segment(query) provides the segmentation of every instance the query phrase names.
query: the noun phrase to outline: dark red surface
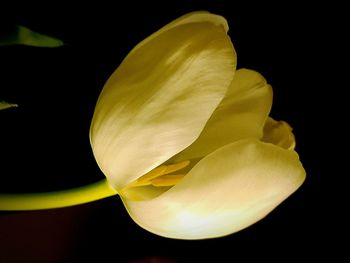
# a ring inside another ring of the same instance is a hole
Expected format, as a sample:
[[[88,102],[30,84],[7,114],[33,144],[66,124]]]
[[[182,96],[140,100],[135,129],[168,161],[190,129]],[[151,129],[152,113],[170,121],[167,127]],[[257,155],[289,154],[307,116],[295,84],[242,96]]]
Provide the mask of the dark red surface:
[[[11,213],[0,216],[0,246],[1,250],[0,257],[0,262],[61,262],[72,257],[79,241],[79,236],[82,231],[87,231],[84,228],[84,222],[86,222],[88,215],[88,207],[83,206],[61,209],[57,209],[27,212]]]

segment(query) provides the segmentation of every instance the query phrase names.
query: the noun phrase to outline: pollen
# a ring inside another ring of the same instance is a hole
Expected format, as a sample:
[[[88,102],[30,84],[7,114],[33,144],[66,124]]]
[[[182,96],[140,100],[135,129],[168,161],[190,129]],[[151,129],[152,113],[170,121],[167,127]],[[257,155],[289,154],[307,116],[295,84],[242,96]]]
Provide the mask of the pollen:
[[[154,179],[154,180],[151,181],[151,184],[154,186],[160,187],[161,186],[172,186],[178,183],[185,175],[185,174],[175,174],[173,175],[164,175]]]
[[[188,160],[176,163],[167,165],[162,165],[156,168],[145,174],[127,186],[128,187],[135,187],[146,186],[150,185],[158,187],[163,186],[172,186],[178,183],[185,175],[186,174],[171,174],[178,171],[186,167],[190,164],[190,160]]]
[[[189,160],[185,160],[185,161],[180,162],[168,165],[166,165],[166,169],[164,173],[165,174],[169,174],[180,170],[186,167],[190,164],[190,161]]]

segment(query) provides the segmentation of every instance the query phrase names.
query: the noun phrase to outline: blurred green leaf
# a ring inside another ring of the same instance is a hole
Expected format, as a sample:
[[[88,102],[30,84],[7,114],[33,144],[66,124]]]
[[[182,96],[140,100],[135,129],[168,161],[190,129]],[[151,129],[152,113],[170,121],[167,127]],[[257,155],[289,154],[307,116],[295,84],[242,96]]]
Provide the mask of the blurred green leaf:
[[[18,105],[16,104],[8,103],[4,101],[0,101],[0,110],[1,110],[13,107],[17,107]]]
[[[63,45],[64,44],[61,40],[35,32],[26,27],[22,26],[15,26],[14,29],[4,35],[0,35],[0,46],[13,45],[19,44],[20,45],[25,45],[39,47],[58,47]]]

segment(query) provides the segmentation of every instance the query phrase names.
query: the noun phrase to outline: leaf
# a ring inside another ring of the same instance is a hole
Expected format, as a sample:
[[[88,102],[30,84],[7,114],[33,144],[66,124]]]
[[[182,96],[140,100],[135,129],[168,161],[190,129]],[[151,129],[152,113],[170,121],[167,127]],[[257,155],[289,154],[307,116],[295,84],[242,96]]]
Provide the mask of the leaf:
[[[58,47],[63,45],[64,44],[61,40],[42,34],[33,31],[26,27],[22,26],[15,26],[14,29],[9,32],[8,32],[3,36],[0,35],[0,46],[14,45],[18,44],[19,45],[23,45],[39,47]]]
[[[1,110],[13,107],[18,107],[18,105],[16,104],[8,103],[4,101],[0,101],[0,110]]]

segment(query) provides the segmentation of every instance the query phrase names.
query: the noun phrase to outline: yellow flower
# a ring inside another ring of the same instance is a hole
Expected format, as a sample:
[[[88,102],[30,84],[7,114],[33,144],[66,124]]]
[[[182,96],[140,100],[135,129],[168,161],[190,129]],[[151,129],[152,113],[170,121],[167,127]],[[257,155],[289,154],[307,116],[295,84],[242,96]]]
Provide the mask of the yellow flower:
[[[284,122],[277,122],[268,117],[272,102],[272,89],[261,75],[251,70],[243,69],[235,71],[236,57],[234,48],[227,33],[228,25],[223,17],[204,12],[196,12],[185,15],[167,25],[137,45],[128,55],[106,83],[97,103],[90,130],[90,139],[94,155],[100,168],[106,176],[110,185],[119,193],[130,215],[137,224],[153,233],[167,237],[183,239],[195,239],[219,237],[236,232],[256,222],[265,216],[298,188],[304,180],[305,172],[294,149],[295,141],[289,125]]]
[[[243,69],[235,71],[236,55],[232,44],[227,34],[228,28],[226,21],[223,17],[203,12],[197,12],[183,16],[164,27],[136,46],[129,54],[107,82],[98,100],[91,126],[90,139],[95,157],[107,180],[78,188],[48,193],[12,194],[0,194],[0,210],[31,210],[63,207],[89,202],[116,194],[120,195],[131,217],[142,227],[161,236],[184,239],[197,239],[218,237],[230,234],[249,226],[264,217],[298,188],[305,180],[305,172],[294,149],[295,139],[291,128],[286,122],[274,120],[268,116],[272,102],[272,89],[261,75],[251,70]],[[0,102],[0,110],[14,105]]]

